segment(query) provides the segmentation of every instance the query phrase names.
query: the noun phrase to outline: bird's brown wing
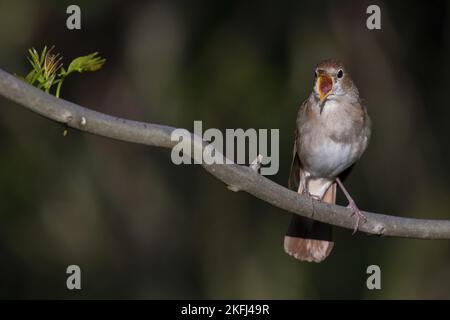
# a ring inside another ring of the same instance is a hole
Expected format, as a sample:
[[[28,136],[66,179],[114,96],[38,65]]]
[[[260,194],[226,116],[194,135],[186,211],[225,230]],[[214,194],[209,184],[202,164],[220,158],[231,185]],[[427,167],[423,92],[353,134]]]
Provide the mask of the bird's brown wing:
[[[301,162],[297,152],[298,129],[296,128],[295,130],[294,137],[293,154],[290,171],[288,183],[288,188],[297,192],[299,187],[300,179]]]

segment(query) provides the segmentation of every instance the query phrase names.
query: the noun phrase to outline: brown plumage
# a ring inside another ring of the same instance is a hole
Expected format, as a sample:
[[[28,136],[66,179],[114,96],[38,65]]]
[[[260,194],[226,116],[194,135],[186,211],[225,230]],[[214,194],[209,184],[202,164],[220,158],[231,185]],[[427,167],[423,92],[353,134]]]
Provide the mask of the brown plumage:
[[[289,183],[289,187],[300,193],[306,193],[316,199],[331,203],[336,203],[336,180],[338,176],[351,166],[359,159],[366,148],[370,137],[370,119],[365,108],[360,99],[358,90],[342,64],[334,60],[325,60],[318,64],[315,72],[314,87],[309,97],[302,105],[299,110],[296,123],[295,138]],[[326,224],[296,215],[293,215],[284,243],[285,251],[299,260],[321,262],[329,255],[333,247],[331,226]],[[362,215],[350,197],[350,204],[355,214]]]

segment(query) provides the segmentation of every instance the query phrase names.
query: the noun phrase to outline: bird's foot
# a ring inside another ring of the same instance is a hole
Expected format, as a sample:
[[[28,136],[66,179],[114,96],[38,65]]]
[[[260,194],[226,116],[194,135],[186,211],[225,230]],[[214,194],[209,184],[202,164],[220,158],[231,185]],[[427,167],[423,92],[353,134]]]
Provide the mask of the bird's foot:
[[[313,217],[315,213],[314,200],[319,201],[321,201],[321,198],[318,196],[309,192],[309,190],[305,189],[304,189],[302,193],[302,194],[307,196],[310,199],[312,208],[312,215]]]
[[[312,199],[319,201],[321,201],[321,198],[318,196],[314,194],[307,192],[306,191],[306,195]]]
[[[353,235],[357,232],[360,224],[360,220],[363,219],[365,223],[367,220],[367,218],[366,217],[356,205],[356,203],[352,200],[350,200],[348,205],[347,208],[349,208],[353,211],[352,212],[351,216],[353,217],[356,216],[356,224],[354,230],[352,234]]]
[[[349,208],[353,211],[351,215],[352,217],[356,215],[356,224],[353,232],[352,235],[356,233],[359,227],[360,219],[363,219],[365,223],[367,220],[366,216],[361,212],[352,198],[342,183],[339,177],[338,178],[337,176],[336,181],[342,190],[344,194],[349,202],[347,208]]]
[[[305,189],[304,189],[302,193],[302,194],[307,196],[312,199],[319,201],[321,201],[321,198],[318,196],[309,192],[309,190]]]

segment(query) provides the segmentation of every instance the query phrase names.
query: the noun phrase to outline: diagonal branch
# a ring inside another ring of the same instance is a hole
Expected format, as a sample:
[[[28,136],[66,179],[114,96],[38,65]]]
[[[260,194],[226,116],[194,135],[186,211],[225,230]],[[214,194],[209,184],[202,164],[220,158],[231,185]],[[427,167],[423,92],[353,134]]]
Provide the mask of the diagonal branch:
[[[83,131],[118,140],[147,145],[168,148],[172,148],[178,141],[171,141],[171,133],[175,128],[166,126],[129,120],[97,112],[45,93],[0,69],[0,94],[9,99],[45,117]],[[256,173],[251,168],[234,164],[203,164],[204,169],[233,189],[244,191],[283,210],[341,227],[353,229],[354,221],[351,217],[351,210],[341,206],[313,201],[309,198],[298,194]],[[367,218],[367,222],[361,225],[359,230],[371,234],[412,238],[433,239],[450,239],[450,220],[430,220],[398,217],[375,213],[364,212]],[[203,144],[190,136],[195,149],[202,148]]]

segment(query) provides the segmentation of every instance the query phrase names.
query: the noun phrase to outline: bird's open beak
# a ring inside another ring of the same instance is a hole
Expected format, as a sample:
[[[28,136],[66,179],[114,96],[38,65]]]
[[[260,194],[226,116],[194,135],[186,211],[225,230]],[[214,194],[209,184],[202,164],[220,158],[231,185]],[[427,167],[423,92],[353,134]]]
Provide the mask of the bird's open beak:
[[[333,78],[328,75],[321,75],[318,77],[317,84],[317,90],[319,94],[320,102],[323,102],[332,91],[333,87]]]
[[[320,106],[320,114],[322,113],[325,103],[325,101],[328,96],[332,91],[333,87],[333,78],[328,75],[320,75],[317,80],[317,90],[319,94],[320,103],[319,108]]]

